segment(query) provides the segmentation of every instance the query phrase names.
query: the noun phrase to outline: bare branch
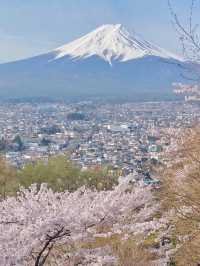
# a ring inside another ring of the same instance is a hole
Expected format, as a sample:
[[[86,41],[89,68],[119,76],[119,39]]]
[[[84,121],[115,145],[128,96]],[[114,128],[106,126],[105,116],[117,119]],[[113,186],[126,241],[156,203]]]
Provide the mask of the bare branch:
[[[168,0],[168,6],[174,23],[172,24],[174,25],[179,36],[179,38],[181,42],[184,54],[188,56],[189,55],[188,52],[193,53],[195,53],[195,57],[193,58],[197,58],[198,55],[197,55],[200,51],[200,47],[199,34],[197,33],[198,25],[193,25],[193,13],[195,4],[195,0],[192,0],[191,3],[189,19],[189,27],[188,31],[180,21],[178,16],[175,12],[172,6],[171,1],[172,0]],[[185,44],[187,41],[190,46],[189,51],[187,50]]]
[[[45,244],[44,245],[42,249],[37,256],[35,262],[35,266],[40,266],[44,265],[44,264],[48,257],[55,244],[56,240],[63,238],[65,236],[70,236],[70,231],[65,229],[66,228],[62,227],[59,229],[55,229],[55,233],[52,235],[47,235]]]

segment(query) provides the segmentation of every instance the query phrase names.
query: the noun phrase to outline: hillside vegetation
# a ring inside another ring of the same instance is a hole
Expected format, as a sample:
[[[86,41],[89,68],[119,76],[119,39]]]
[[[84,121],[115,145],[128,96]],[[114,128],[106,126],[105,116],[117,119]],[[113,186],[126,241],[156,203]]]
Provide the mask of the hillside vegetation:
[[[131,182],[125,178],[123,182],[118,183],[118,173],[114,172],[108,167],[99,168],[83,171],[63,156],[53,157],[47,162],[40,161],[26,166],[21,170],[17,171],[11,167],[1,158],[0,165],[1,196],[0,209],[0,239],[1,263],[6,266],[17,265],[62,265],[73,266],[77,265],[118,266],[148,266],[152,265],[179,266],[191,265],[196,266],[200,264],[200,254],[199,249],[200,235],[199,231],[200,221],[200,154],[200,129],[195,128],[188,130],[181,135],[166,155],[168,162],[157,170],[161,181],[160,186],[145,185],[142,181],[134,181],[134,176]]]
[[[111,167],[107,166],[97,167],[93,167],[83,170],[79,167],[73,163],[65,156],[61,155],[61,156],[50,157],[48,161],[41,160],[36,162],[25,165],[22,169],[18,170],[12,167],[7,163],[5,159],[0,158],[0,183],[1,187],[0,191],[1,195],[13,195],[22,186],[26,188],[36,183],[39,186],[44,183],[48,184],[48,187],[55,191],[63,191],[67,190],[71,192],[85,185],[88,188],[100,190],[107,190],[111,188],[118,183],[118,179],[119,175],[118,171],[113,171]]]

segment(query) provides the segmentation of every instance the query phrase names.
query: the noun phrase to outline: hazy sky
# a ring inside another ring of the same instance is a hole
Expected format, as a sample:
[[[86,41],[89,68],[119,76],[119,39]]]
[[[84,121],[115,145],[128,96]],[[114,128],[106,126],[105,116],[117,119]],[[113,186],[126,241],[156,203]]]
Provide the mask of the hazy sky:
[[[141,35],[147,40],[159,45],[174,52],[179,52],[179,47],[175,33],[170,21],[170,16],[167,4],[167,0],[0,0],[0,62],[10,61],[39,54],[55,48],[85,34],[103,24],[112,23],[120,23],[129,28],[134,30]],[[189,11],[189,0],[173,0],[174,5],[178,13],[184,18],[186,17],[186,11]],[[200,9],[196,11],[199,15]]]

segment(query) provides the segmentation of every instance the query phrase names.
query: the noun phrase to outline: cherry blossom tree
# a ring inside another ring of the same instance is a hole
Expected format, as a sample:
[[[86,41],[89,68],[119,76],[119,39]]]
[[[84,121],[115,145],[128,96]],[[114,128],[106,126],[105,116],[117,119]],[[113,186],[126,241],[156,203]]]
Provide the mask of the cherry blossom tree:
[[[182,76],[185,80],[187,84],[177,83],[173,83],[174,89],[175,94],[186,94],[186,99],[191,100],[200,100],[200,69],[199,65],[200,61],[200,37],[199,22],[196,17],[196,10],[200,7],[200,3],[196,0],[192,0],[188,1],[189,5],[188,17],[184,18],[179,15],[175,10],[175,6],[176,1],[168,0],[168,4],[171,15],[173,25],[176,32],[181,45],[183,55],[185,60],[185,64],[178,65],[182,68]]]
[[[67,262],[69,260],[70,248],[79,243],[79,244],[102,233],[99,229],[100,225],[106,227],[106,234],[124,234],[132,231],[142,233],[147,233],[151,230],[156,230],[164,225],[166,221],[161,221],[149,219],[158,207],[153,198],[151,188],[139,183],[131,186],[124,183],[117,186],[112,191],[93,191],[82,188],[72,193],[67,192],[59,193],[55,193],[43,183],[38,192],[37,185],[33,185],[28,189],[21,189],[16,197],[9,197],[0,203],[0,257],[1,265],[11,266],[12,265],[33,265],[37,266],[45,264],[49,258],[59,250],[64,250],[62,258],[56,259],[57,263],[62,260],[58,265],[68,265]]]
[[[200,36],[199,25],[198,21],[195,21],[195,12],[198,7],[199,3],[200,2],[196,0],[192,0],[188,1],[189,5],[190,5],[188,14],[188,18],[184,19],[184,20],[179,16],[175,10],[175,5],[176,1],[170,0],[168,0],[168,4],[172,19],[172,21],[175,31],[176,31],[182,47],[183,54],[188,61],[195,62],[199,62],[200,58]],[[185,23],[182,21],[186,21]]]
[[[178,265],[199,265],[200,261],[200,254],[199,250],[200,236],[199,232],[200,220],[200,188],[199,184],[200,178],[200,130],[197,124],[196,127],[185,129],[178,137],[175,145],[168,150],[168,156],[170,159],[163,169],[161,169],[163,176],[163,182],[160,191],[160,198],[163,209],[166,213],[168,210],[168,218],[171,225],[167,236],[173,235],[176,248],[175,247],[173,256]]]

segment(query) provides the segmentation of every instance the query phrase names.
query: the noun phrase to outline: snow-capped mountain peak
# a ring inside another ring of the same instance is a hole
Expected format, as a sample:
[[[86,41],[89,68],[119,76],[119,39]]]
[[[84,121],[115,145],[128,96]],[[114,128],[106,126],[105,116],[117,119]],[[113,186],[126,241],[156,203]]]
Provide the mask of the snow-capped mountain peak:
[[[147,55],[151,55],[160,57],[165,58],[172,58],[180,60],[178,57],[146,41],[134,34],[129,33],[121,24],[107,24],[109,25],[104,25],[98,28],[92,32],[78,39],[58,48],[53,52],[57,54],[56,55],[55,60],[66,56],[69,56],[74,59],[82,59],[87,58],[93,56],[97,56],[112,64],[112,61],[118,60],[123,62],[143,57]]]

